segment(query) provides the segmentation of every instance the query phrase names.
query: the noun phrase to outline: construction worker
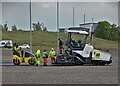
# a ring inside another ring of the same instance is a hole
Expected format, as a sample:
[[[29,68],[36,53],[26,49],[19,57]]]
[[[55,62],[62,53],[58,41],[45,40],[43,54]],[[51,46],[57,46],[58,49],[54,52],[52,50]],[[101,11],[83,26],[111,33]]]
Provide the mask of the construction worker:
[[[59,37],[58,42],[59,40],[59,47],[60,53],[61,55],[64,49],[63,46],[63,43],[61,39]]]
[[[22,57],[21,49],[19,49],[18,45],[17,45],[13,47],[13,53],[14,55],[18,55],[18,56]]]
[[[13,53],[16,52],[16,43],[14,41],[13,46]]]
[[[51,62],[54,63],[55,63],[55,59],[56,53],[54,50],[54,49],[53,47],[49,53],[50,59],[51,57]]]
[[[6,48],[10,48],[10,42],[7,42],[5,45]]]
[[[36,66],[39,66],[40,64],[40,50],[38,49],[35,54],[36,60]]]
[[[48,53],[46,52],[46,48],[42,53],[42,56],[44,60],[44,66],[48,66],[47,65]]]

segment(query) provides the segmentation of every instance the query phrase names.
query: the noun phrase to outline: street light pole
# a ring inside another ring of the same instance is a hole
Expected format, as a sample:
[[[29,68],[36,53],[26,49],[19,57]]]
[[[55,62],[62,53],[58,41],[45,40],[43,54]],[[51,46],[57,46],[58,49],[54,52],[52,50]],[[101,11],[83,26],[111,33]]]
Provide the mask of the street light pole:
[[[84,15],[84,31],[85,29],[85,13]]]
[[[74,29],[74,5],[73,7],[73,31]],[[75,38],[74,37],[74,33],[73,36],[74,40]]]
[[[92,30],[91,30],[92,42],[91,44],[93,45],[93,39],[94,29],[93,31],[94,27],[94,18],[92,18]]]
[[[59,1],[57,0],[57,27],[58,37],[57,41],[59,38]],[[58,51],[59,49],[59,40],[58,42]]]
[[[84,13],[84,31],[86,31],[85,26],[85,17],[86,17]],[[84,35],[85,40],[84,41],[85,43],[86,37],[86,35]]]
[[[74,5],[73,7],[73,30],[74,28]]]
[[[31,25],[31,0],[30,1],[29,5],[30,7],[30,52],[32,52],[32,31],[31,28],[32,30]]]

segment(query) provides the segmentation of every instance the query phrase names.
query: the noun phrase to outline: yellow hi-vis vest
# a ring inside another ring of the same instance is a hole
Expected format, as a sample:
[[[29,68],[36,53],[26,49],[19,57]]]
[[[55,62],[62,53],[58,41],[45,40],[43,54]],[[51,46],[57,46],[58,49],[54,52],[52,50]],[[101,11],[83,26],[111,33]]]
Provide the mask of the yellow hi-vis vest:
[[[40,57],[40,50],[37,50],[35,55],[37,56],[35,57]]]
[[[43,58],[48,57],[48,55],[46,51],[44,51],[43,50],[42,55]]]
[[[56,55],[56,52],[54,51],[50,51],[49,56],[52,57]]]

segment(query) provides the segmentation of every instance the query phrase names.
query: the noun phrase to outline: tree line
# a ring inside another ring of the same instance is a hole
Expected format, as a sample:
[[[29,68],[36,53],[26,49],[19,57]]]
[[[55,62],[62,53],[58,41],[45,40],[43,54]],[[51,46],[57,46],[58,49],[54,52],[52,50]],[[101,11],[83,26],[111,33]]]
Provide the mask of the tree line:
[[[47,27],[46,26],[45,28],[43,23],[36,22],[38,23],[32,23],[33,30],[36,31],[47,31]],[[0,29],[3,31],[8,31],[8,27],[7,24],[3,24],[5,25],[0,25]],[[12,31],[25,31],[21,29],[18,29],[16,25],[13,25],[12,27]]]
[[[98,23],[98,24],[94,32],[94,36],[100,38],[110,40],[116,40],[120,41],[120,27],[115,24],[111,24],[107,21],[101,21],[99,22]],[[36,22],[38,23],[33,23],[32,26],[34,31],[47,31],[47,28],[43,26],[45,25],[42,23]],[[8,31],[8,27],[7,24],[3,24],[5,25],[1,25],[0,27],[2,30],[3,31]],[[12,31],[24,31],[21,29],[18,30],[16,26],[17,25],[13,25],[12,27]]]

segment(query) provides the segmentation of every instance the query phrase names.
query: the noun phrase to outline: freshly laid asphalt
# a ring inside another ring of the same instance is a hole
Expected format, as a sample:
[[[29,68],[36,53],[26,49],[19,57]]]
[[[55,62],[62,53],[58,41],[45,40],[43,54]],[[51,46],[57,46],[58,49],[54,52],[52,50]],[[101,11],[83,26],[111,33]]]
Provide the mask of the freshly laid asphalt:
[[[13,63],[9,61],[12,61],[11,52],[8,50],[3,50],[2,55],[2,56],[1,60],[3,61],[1,65],[2,67],[2,84],[118,84],[118,58],[112,60],[114,60],[112,64],[104,66],[91,66],[87,65],[81,66],[52,66],[50,63],[50,58],[49,61],[49,65],[47,66],[42,66],[43,64],[43,60],[41,60],[41,65],[37,67],[38,66],[31,66],[28,64],[22,64],[18,66],[13,65]],[[6,53],[4,52],[7,51]]]

